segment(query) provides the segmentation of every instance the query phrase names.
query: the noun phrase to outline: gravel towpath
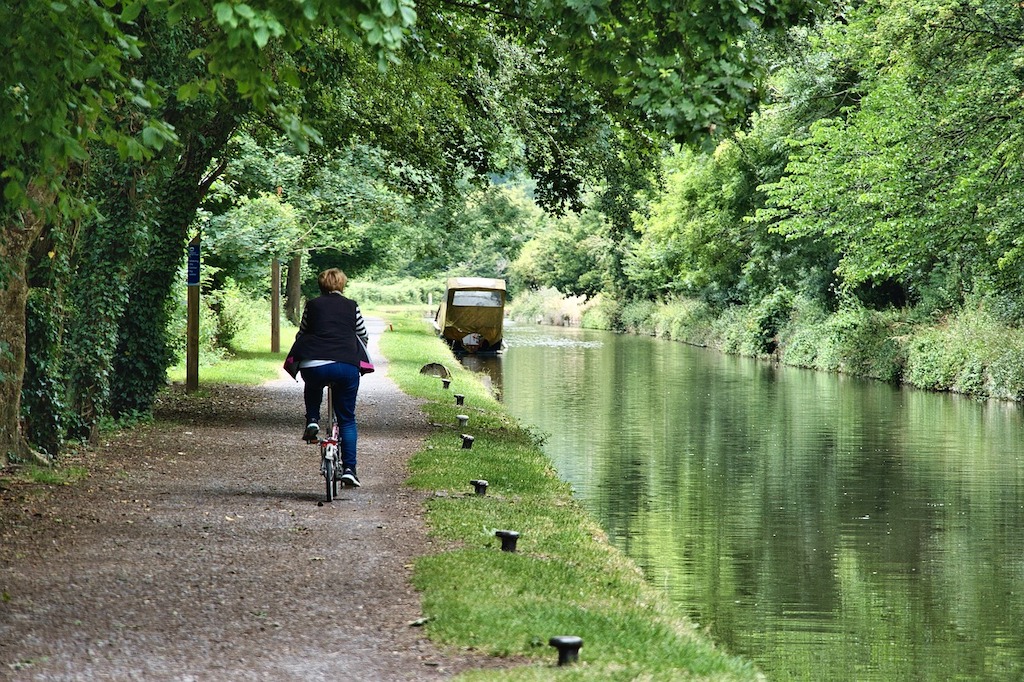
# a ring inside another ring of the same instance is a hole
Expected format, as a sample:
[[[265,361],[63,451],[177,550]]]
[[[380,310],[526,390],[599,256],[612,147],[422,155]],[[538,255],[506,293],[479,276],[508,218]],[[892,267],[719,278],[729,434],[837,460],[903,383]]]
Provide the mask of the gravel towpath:
[[[464,669],[510,664],[470,652],[438,650],[414,624],[421,616],[419,596],[409,585],[412,561],[433,550],[421,517],[426,494],[403,487],[408,457],[417,450],[429,426],[418,402],[397,390],[375,345],[383,323],[371,320],[371,349],[379,370],[363,379],[357,408],[361,489],[345,489],[335,503],[318,506],[324,494],[317,449],[302,443],[302,386],[288,377],[256,388],[219,386],[187,399],[177,389],[158,403],[155,424],[104,439],[94,450],[74,456],[89,472],[88,478],[40,497],[17,485],[0,491],[0,679],[19,680],[427,680],[446,679]]]

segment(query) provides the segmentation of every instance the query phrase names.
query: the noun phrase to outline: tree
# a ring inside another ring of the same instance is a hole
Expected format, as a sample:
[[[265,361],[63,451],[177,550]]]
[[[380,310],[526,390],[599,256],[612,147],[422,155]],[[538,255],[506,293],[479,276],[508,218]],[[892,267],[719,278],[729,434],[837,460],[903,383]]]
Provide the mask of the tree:
[[[1024,144],[1019,94],[1024,86],[1018,63],[1024,19],[1020,8],[994,2],[878,2],[866,3],[850,16],[847,43],[867,45],[857,65],[863,75],[862,94],[856,106],[814,125],[810,137],[797,143],[785,177],[767,186],[770,209],[762,213],[762,220],[777,221],[774,229],[790,237],[824,235],[837,244],[841,255],[837,271],[847,291],[890,282],[917,298],[942,274],[953,272],[982,292],[1008,288],[1018,293],[1024,281],[1019,275],[1021,216],[1014,208],[1022,200],[1019,152]]]
[[[28,265],[30,251],[46,233],[47,228],[83,215],[85,206],[75,181],[92,145],[113,145],[124,158],[140,159],[174,137],[168,124],[137,115],[138,110],[152,107],[158,100],[152,87],[141,81],[128,78],[124,64],[141,56],[139,39],[123,31],[109,8],[92,2],[74,1],[40,5],[5,3],[0,9],[0,18],[8,28],[2,39],[5,57],[0,66],[3,105],[0,110],[0,180],[3,184],[4,203],[0,211],[0,362],[0,453],[22,459],[34,455],[20,432],[21,392],[25,368],[26,304],[29,292]],[[110,104],[134,105],[115,111]]]
[[[758,97],[758,84],[764,62],[756,36],[758,32],[777,33],[823,9],[823,3],[795,0],[739,1],[723,3],[700,0],[665,0],[657,2],[621,2],[611,6],[592,3],[509,3],[498,10],[528,21],[517,21],[515,27],[526,32],[528,42],[542,45],[548,53],[564,56],[565,61],[592,82],[610,89],[676,141],[706,143],[709,135],[742,122]]]
[[[651,217],[643,225],[643,238],[632,251],[627,262],[627,273],[643,294],[654,299],[667,294],[682,294],[705,298],[720,304],[738,300],[737,288],[745,258],[749,254],[750,244],[743,230],[744,200],[749,198],[751,190],[739,164],[740,150],[734,142],[723,142],[712,155],[685,151],[673,161],[673,170],[668,173],[664,197],[652,209]]]
[[[552,287],[564,294],[592,296],[605,289],[610,283],[612,266],[610,255],[615,247],[603,216],[598,211],[588,210],[581,213],[546,219],[533,238],[526,242],[510,269],[514,289],[519,290],[533,288]]]

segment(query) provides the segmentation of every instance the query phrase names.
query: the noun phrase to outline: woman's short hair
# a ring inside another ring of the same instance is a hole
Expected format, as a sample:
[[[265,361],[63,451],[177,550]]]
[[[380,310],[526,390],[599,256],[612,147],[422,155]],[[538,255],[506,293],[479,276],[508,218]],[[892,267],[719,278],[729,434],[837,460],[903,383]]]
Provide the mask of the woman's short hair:
[[[347,282],[347,277],[344,272],[336,268],[330,268],[320,273],[318,277],[318,285],[322,294],[327,294],[334,291],[343,292]]]

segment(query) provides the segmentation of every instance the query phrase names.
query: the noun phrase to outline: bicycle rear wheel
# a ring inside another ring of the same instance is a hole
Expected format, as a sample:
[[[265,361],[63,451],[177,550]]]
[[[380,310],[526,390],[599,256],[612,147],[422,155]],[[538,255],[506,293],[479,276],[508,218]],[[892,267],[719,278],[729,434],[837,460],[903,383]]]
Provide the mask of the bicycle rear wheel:
[[[326,502],[332,502],[337,490],[335,479],[335,463],[332,459],[324,458],[323,467],[323,473],[326,484]]]
[[[333,448],[333,455],[328,457],[328,450],[322,450],[322,456],[323,462],[321,467],[325,482],[326,501],[331,503],[336,496],[338,489],[336,479],[336,474],[338,447],[327,444],[326,448]],[[326,388],[327,400],[327,414],[329,427],[327,433],[327,439],[335,438],[334,429],[333,385],[329,383]]]

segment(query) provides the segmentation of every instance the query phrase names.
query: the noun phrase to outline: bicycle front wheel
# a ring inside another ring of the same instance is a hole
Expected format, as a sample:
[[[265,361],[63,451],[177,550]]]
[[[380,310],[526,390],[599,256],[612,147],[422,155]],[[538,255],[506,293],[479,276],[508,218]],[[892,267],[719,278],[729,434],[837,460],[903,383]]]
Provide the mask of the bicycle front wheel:
[[[323,472],[326,484],[326,502],[332,502],[336,491],[335,474],[335,463],[333,460],[324,458]]]

